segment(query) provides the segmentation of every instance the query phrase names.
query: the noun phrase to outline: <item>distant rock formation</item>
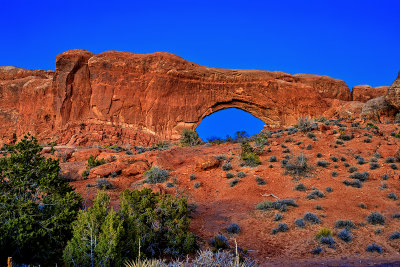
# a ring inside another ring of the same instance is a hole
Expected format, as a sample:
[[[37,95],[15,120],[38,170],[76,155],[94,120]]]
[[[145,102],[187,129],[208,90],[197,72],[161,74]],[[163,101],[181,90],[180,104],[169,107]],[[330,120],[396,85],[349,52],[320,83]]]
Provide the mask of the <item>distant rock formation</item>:
[[[239,108],[252,114],[262,120],[269,126],[281,126],[293,124],[299,116],[309,115],[315,117],[323,115],[330,116],[359,116],[365,101],[387,94],[384,98],[391,107],[400,108],[400,99],[399,77],[390,88],[380,87],[356,86],[352,94],[344,81],[321,75],[297,74],[293,75],[277,71],[242,70],[220,69],[202,66],[185,60],[173,54],[160,52],[148,54],[138,54],[125,52],[109,51],[97,55],[85,50],[77,49],[64,52],[56,57],[56,71],[28,70],[12,67],[0,67],[0,143],[6,143],[29,132],[38,137],[42,142],[51,141],[66,144],[86,145],[100,143],[148,145],[159,140],[173,140],[178,138],[182,130],[186,128],[195,129],[204,117],[218,110],[233,107]]]

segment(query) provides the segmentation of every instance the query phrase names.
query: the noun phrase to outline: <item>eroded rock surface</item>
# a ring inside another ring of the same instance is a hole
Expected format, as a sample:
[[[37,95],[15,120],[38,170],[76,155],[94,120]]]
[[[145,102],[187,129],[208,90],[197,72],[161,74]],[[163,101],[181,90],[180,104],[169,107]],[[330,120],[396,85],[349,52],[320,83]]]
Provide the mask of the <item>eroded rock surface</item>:
[[[309,115],[315,117],[323,115],[336,116],[343,114],[359,115],[362,109],[361,103],[381,94],[384,90],[357,87],[353,95],[344,81],[321,75],[299,74],[293,75],[277,71],[240,70],[220,69],[202,66],[185,60],[173,54],[165,53],[138,54],[125,52],[109,51],[97,55],[85,50],[78,49],[65,52],[57,56],[55,72],[25,70],[13,67],[0,67],[0,143],[10,142],[28,132],[32,133],[42,141],[55,141],[67,145],[119,144],[149,145],[159,140],[177,139],[184,128],[195,129],[204,117],[218,110],[233,107],[239,108],[250,113],[264,121],[269,126],[280,126],[294,124],[299,116]],[[397,93],[399,85],[394,84],[385,98],[390,107],[399,109],[400,98]],[[356,104],[351,101],[355,96]]]
[[[389,86],[383,86],[375,87],[375,88],[368,85],[357,85],[359,86],[354,86],[352,90],[352,100],[355,101],[363,102],[364,103],[374,98],[380,97],[386,95]]]

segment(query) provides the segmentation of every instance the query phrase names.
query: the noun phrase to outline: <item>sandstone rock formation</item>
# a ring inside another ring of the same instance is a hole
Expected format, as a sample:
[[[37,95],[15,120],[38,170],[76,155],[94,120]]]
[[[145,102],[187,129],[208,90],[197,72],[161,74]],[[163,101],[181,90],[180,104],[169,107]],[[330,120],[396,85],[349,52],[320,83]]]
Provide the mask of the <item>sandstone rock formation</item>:
[[[173,54],[165,53],[138,54],[114,51],[109,51],[96,55],[88,51],[79,49],[68,51],[57,56],[55,72],[25,70],[13,67],[0,67],[0,144],[12,141],[15,137],[19,138],[27,132],[31,132],[43,142],[52,140],[64,144],[86,145],[100,143],[149,145],[159,140],[177,139],[183,128],[195,129],[203,118],[216,111],[231,107],[239,108],[250,113],[264,121],[269,126],[292,125],[300,115],[316,116],[326,114],[331,117],[345,114],[360,115],[363,103],[371,97],[383,95],[384,89],[357,88],[353,95],[344,81],[320,75],[298,74],[292,75],[284,72],[272,71],[216,69],[199,65],[185,60]],[[399,108],[398,85],[394,84],[385,98],[390,105]],[[353,96],[358,102],[351,102]],[[338,110],[338,104],[345,109]]]
[[[398,111],[400,108],[400,71],[396,80],[395,80],[388,90],[386,97],[385,95],[385,100],[392,106],[396,108]]]
[[[359,86],[354,86],[352,89],[352,100],[355,101],[359,101],[364,103],[371,99],[386,95],[389,86],[382,86],[376,87],[374,88],[368,85],[357,85]]]

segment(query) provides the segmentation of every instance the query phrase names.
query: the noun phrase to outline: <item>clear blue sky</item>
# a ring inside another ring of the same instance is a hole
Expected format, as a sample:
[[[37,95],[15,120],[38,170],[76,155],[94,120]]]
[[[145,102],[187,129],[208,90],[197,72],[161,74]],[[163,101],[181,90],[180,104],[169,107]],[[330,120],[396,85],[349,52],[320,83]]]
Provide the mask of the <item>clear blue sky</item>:
[[[400,1],[370,0],[266,1],[228,1],[208,0],[154,1],[148,0],[134,1],[72,1],[37,1],[0,0],[0,65],[10,65],[34,69],[54,69],[55,56],[69,49],[82,48],[97,53],[109,50],[118,50],[142,53],[165,51],[174,53],[186,59],[203,65],[223,68],[277,70],[293,73],[309,73],[327,75],[344,80],[350,87],[360,84],[368,84],[372,86],[391,85],[400,69]]]

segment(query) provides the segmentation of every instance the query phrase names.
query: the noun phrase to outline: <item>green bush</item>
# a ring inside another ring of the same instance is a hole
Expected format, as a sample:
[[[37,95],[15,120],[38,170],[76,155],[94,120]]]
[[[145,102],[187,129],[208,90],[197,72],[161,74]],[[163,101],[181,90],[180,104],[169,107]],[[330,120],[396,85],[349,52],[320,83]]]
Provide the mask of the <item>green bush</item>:
[[[261,164],[261,162],[257,153],[256,153],[254,148],[247,142],[242,142],[241,146],[241,150],[242,150],[240,155],[243,162],[245,166],[255,167]]]
[[[166,181],[169,176],[169,172],[167,170],[161,169],[155,166],[154,166],[144,173],[144,174],[146,178],[144,182],[150,184],[162,183]]]
[[[105,192],[99,192],[94,200],[92,208],[80,211],[77,219],[73,225],[73,237],[68,243],[64,251],[63,257],[64,261],[67,266],[101,266],[122,265],[123,259],[123,248],[122,246],[124,231],[121,218],[111,207],[109,210],[110,198]]]
[[[190,223],[187,199],[183,198],[178,198],[168,194],[162,195],[152,193],[150,189],[144,189],[140,191],[135,190],[133,191],[125,190],[120,196],[121,214],[124,219],[125,239],[125,248],[133,258],[137,257],[139,250],[139,239],[140,245],[141,253],[149,257],[159,256],[162,254],[177,256],[194,252],[196,245],[196,240],[194,234],[188,231]]]
[[[71,223],[75,220],[82,203],[81,198],[66,181],[59,176],[60,169],[58,160],[46,159],[41,155],[42,148],[34,137],[27,135],[20,142],[13,146],[8,146],[9,156],[0,158],[0,246],[0,262],[5,263],[8,256],[12,256],[15,263],[20,264],[48,265],[57,263],[61,256],[61,252],[72,235],[72,228]]]
[[[104,158],[103,159],[99,159],[99,160],[95,157],[92,155],[91,154],[88,160],[88,167],[89,169],[105,164],[106,162]]]
[[[201,144],[201,141],[197,133],[197,132],[194,131],[189,129],[184,129],[182,132],[180,142],[182,146],[195,146]]]
[[[121,209],[117,212],[110,208],[110,197],[103,192],[99,192],[95,200],[92,208],[80,212],[77,220],[74,224],[74,234],[64,251],[64,261],[67,266],[122,266],[127,259],[136,260],[140,257],[160,257],[165,255],[175,257],[194,252],[196,245],[196,240],[194,234],[188,231],[190,222],[187,200],[169,195],[160,195],[146,188],[140,191],[136,190],[132,191],[126,190],[120,195],[120,205]]]

